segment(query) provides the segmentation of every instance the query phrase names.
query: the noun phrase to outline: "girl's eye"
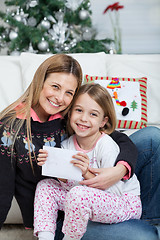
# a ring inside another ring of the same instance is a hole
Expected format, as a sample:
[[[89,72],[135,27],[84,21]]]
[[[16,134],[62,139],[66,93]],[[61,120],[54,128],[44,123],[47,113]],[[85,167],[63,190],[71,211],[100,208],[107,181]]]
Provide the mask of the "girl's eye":
[[[91,114],[93,117],[97,117],[97,114],[95,113],[91,113]]]
[[[78,108],[76,108],[75,111],[78,112],[82,112],[82,110]]]

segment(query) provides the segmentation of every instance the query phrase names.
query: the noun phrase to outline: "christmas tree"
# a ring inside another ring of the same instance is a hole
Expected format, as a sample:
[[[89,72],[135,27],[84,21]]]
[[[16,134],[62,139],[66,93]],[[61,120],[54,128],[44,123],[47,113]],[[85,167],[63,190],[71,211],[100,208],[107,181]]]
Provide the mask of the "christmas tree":
[[[8,47],[8,54],[14,54],[15,52],[19,53],[23,51],[27,51],[37,53],[57,53],[64,52],[77,53],[82,52],[98,52],[103,51],[107,52],[106,44],[111,42],[111,39],[96,40],[96,30],[93,28],[91,18],[92,13],[89,0],[6,0],[5,3],[8,8],[5,13],[0,10],[0,18],[5,22],[5,26],[0,26],[0,48]]]
[[[131,109],[132,107],[133,111],[136,109],[137,109],[137,105],[138,105],[136,101],[134,99],[131,104]]]

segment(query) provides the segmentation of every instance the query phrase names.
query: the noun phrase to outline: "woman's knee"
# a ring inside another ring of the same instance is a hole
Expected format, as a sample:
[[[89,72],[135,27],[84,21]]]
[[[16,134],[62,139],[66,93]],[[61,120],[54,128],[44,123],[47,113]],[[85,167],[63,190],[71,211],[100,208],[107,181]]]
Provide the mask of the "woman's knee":
[[[151,126],[139,130],[129,136],[130,138],[136,146],[139,152],[140,153],[146,151],[150,151],[152,153],[156,151],[160,146],[160,129],[156,127],[151,127]]]

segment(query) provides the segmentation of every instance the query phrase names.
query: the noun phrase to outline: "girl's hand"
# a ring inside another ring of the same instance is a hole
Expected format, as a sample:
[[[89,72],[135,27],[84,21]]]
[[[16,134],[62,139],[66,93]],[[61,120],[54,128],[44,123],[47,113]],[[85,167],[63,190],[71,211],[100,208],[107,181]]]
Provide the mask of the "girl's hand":
[[[80,184],[85,185],[89,187],[97,188],[103,190],[107,189],[113,185],[117,182],[121,180],[126,174],[127,173],[127,169],[124,165],[120,164],[118,164],[114,167],[106,168],[89,168],[89,171],[96,175],[94,178],[88,180],[84,180],[80,182]]]
[[[41,165],[45,164],[46,161],[48,156],[48,152],[47,151],[43,149],[39,149],[39,152],[37,160],[38,162],[36,163],[40,166],[43,166]]]
[[[87,155],[88,154],[86,154],[82,152],[78,152],[80,153],[76,153],[78,154],[71,156],[75,159],[70,162],[74,164],[74,166],[75,166],[81,169],[82,173],[82,175],[84,178],[87,173],[89,168],[89,159]]]

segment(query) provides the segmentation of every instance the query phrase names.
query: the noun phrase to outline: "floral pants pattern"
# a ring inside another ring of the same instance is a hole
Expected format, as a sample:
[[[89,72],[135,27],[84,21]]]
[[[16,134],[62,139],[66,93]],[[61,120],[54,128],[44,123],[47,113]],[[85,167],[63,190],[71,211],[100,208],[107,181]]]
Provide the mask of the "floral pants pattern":
[[[72,187],[72,184],[68,185],[64,183],[59,182],[53,179],[45,179],[38,183],[35,195],[34,212],[34,233],[36,236],[39,231],[51,231],[54,235],[56,228],[56,222],[58,209],[59,210],[65,211],[65,217],[63,227],[62,229],[63,233],[69,236],[74,239],[81,239],[86,231],[88,220],[104,223],[116,223],[124,221],[130,219],[140,219],[142,210],[140,198],[139,196],[135,196],[131,194],[126,194],[119,196],[97,189],[84,186],[76,186]]]

